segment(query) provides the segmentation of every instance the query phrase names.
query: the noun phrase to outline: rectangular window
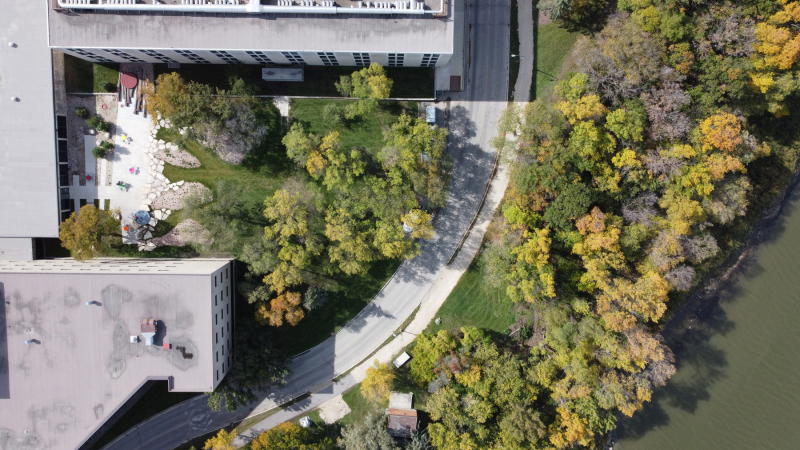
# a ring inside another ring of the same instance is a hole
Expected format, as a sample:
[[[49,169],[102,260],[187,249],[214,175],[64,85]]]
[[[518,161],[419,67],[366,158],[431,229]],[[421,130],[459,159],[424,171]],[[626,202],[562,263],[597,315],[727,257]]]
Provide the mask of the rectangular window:
[[[263,64],[272,64],[273,62],[264,52],[260,51],[246,51],[244,52],[256,61]]]
[[[421,67],[435,67],[440,55],[438,54],[423,54],[423,55],[421,63]]]
[[[229,270],[227,267],[225,270],[225,279],[227,280],[229,277]],[[227,290],[227,287],[226,288]]]
[[[216,370],[216,380],[219,381],[219,370]]]
[[[339,66],[338,61],[333,53],[327,52],[318,52],[317,54],[322,62],[326,66]]]
[[[177,61],[157,51],[141,49],[137,51],[154,58],[164,63],[177,63]]]
[[[215,302],[215,306],[217,306],[218,301],[218,297],[216,294],[214,298]]]
[[[59,164],[59,185],[62,186],[69,186],[69,172],[68,165],[66,164]]]
[[[225,372],[225,363],[223,362],[222,367],[222,371],[224,375]]]
[[[226,312],[230,313],[229,312],[229,304],[226,304]]]
[[[225,353],[225,345],[223,342],[222,349],[222,354],[224,357]]]
[[[217,325],[218,321],[218,316],[215,312],[215,325]]]
[[[297,52],[282,52],[282,54],[290,63],[297,64],[305,64],[305,62],[301,55]]]
[[[371,62],[370,59],[369,53],[352,53],[356,66],[369,66]]]
[[[229,286],[226,286],[226,297],[229,297]]]
[[[56,116],[57,122],[56,120],[57,128],[57,137],[60,139],[67,139],[67,126],[66,117],[61,115]]]
[[[228,52],[226,51],[211,50],[210,52],[224,61],[229,64],[244,64]]]
[[[217,277],[215,274],[214,279],[214,287],[217,287]]]
[[[208,61],[195,53],[191,51],[185,50],[174,50],[174,52],[190,60],[191,62],[201,64],[212,64]]]
[[[401,53],[389,53],[388,56],[388,66],[391,67],[402,67],[404,64],[404,57],[405,55]]]
[[[69,188],[60,188],[60,210],[70,210]]]
[[[216,355],[216,362],[219,362],[219,353],[217,350]],[[223,354],[224,356],[224,351]]]
[[[224,334],[225,330],[224,328],[225,327],[221,328],[222,337],[224,338]]]
[[[59,162],[64,163],[68,163],[68,153],[67,140],[63,139],[58,139],[58,158]]]
[[[147,61],[142,60],[127,53],[119,50],[113,49],[101,49],[104,51],[110,53],[115,56],[119,57],[128,61],[138,63],[144,63]]]
[[[218,344],[219,340],[219,336],[218,333],[215,333],[215,344]]]

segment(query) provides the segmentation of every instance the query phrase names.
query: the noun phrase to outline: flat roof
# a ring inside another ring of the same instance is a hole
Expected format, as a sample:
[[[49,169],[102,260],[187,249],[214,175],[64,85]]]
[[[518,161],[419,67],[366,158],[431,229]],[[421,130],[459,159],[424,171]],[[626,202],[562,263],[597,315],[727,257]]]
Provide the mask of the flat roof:
[[[131,396],[147,381],[173,377],[173,390],[200,392],[212,390],[214,385],[212,294],[211,274],[229,263],[227,259],[189,260],[173,272],[95,272],[23,271],[23,266],[37,262],[27,262],[20,266],[0,265],[0,293],[4,300],[0,305],[0,359],[8,358],[0,371],[0,425],[21,448],[71,449],[80,446]],[[140,332],[142,319],[156,319],[159,323],[153,346],[145,346]],[[150,265],[174,265],[171,260],[150,260]],[[139,335],[140,343],[131,343],[129,337]],[[164,342],[171,343],[171,349],[163,349]]]
[[[251,15],[216,17],[212,15],[187,15],[88,13],[67,15],[49,9],[50,46],[57,48],[172,49],[201,50],[248,50],[352,52],[399,53],[453,53],[453,23],[451,18],[381,16],[376,18],[350,15],[337,15],[326,17],[291,17],[280,15]]]
[[[57,237],[59,222],[56,163],[55,124],[53,101],[52,61],[47,38],[48,33],[46,19],[49,7],[46,1],[4,1],[0,22],[0,77],[0,194],[0,237]],[[14,96],[20,101],[12,101]]]

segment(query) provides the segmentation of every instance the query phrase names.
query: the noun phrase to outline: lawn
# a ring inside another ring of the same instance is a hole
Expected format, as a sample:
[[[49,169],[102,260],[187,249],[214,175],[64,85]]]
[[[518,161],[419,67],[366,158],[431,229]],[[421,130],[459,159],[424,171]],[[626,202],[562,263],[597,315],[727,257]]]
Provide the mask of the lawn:
[[[320,96],[339,97],[334,84],[341,75],[349,75],[360,68],[356,67],[304,66],[304,81],[299,83],[277,82],[266,82],[261,79],[261,65],[200,65],[184,64],[178,69],[169,69],[166,64],[154,64],[155,75],[177,71],[185,81],[195,81],[226,90],[229,86],[228,79],[234,75],[257,86],[259,95]],[[390,68],[385,68],[388,77],[395,81],[391,94],[393,98],[432,98],[434,91],[434,68]]]
[[[168,381],[155,381],[141,398],[91,447],[92,450],[99,449],[112,440],[140,422],[172,406],[201,394],[197,393],[181,392],[168,392]]]
[[[110,92],[104,88],[106,83],[111,83],[116,86],[118,80],[119,64],[113,63],[95,63],[65,54],[64,56],[66,89],[67,93],[95,93]]]
[[[559,23],[555,22],[542,26],[535,25],[535,43],[536,59],[534,63],[536,74],[532,81],[531,92],[535,92],[535,99],[545,98],[552,94],[554,87],[557,83],[557,79],[567,71],[570,64],[569,59],[573,45],[580,35],[578,31],[569,31],[561,27]]]
[[[371,113],[364,119],[336,124],[325,123],[322,118],[322,109],[334,100],[316,99],[293,99],[290,110],[291,121],[298,121],[303,124],[306,130],[322,136],[332,131],[337,131],[341,142],[344,148],[362,147],[375,156],[383,146],[383,132],[396,122],[398,117],[404,112],[413,117],[417,116],[417,103],[409,101],[396,102],[392,101],[380,102],[380,106]],[[336,100],[335,102],[345,105],[349,100]]]
[[[506,294],[504,288],[493,287],[486,279],[483,256],[479,255],[464,274],[439,310],[438,315],[443,321],[438,326],[432,321],[425,331],[434,333],[442,329],[454,331],[465,326],[474,326],[493,330],[504,334],[514,321],[513,303]]]

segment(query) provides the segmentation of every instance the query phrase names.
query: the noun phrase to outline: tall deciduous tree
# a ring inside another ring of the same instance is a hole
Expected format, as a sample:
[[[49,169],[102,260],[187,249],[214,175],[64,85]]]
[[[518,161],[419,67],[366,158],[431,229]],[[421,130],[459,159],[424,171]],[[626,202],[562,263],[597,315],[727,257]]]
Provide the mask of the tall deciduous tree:
[[[203,448],[205,450],[234,450],[235,446],[233,444],[233,440],[239,435],[234,431],[229,433],[225,429],[221,429],[216,435],[207,440]]]
[[[366,378],[362,381],[360,389],[362,396],[368,400],[376,403],[388,400],[394,383],[395,375],[387,364],[379,363],[376,358],[372,367],[367,368],[366,373]]]
[[[354,423],[346,426],[342,429],[341,436],[337,441],[338,446],[346,450],[397,450],[398,448],[393,439],[388,433],[386,419],[383,415],[374,415],[370,412],[363,421]]]
[[[70,251],[74,259],[81,260],[87,260],[100,256],[109,249],[109,242],[111,237],[121,237],[120,223],[114,219],[112,211],[98,209],[93,205],[86,204],[77,213],[73,212],[60,226],[59,236],[62,246]]]

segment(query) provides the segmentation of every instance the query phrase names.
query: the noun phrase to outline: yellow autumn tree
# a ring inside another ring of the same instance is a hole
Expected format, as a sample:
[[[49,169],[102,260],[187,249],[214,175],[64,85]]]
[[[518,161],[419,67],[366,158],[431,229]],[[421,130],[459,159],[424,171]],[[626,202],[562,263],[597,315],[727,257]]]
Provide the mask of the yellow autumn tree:
[[[755,91],[764,94],[768,102],[768,110],[778,117],[789,114],[784,101],[786,97],[800,88],[800,84],[797,79],[797,63],[800,58],[800,33],[796,30],[800,21],[800,5],[797,1],[779,0],[783,6],[782,10],[770,16],[767,21],[756,24],[755,34],[757,41],[752,59],[754,71],[750,73],[750,84]]]
[[[542,299],[555,297],[555,281],[554,276],[555,270],[549,262],[549,257],[551,240],[549,236],[550,230],[546,228],[542,229],[535,229],[531,232],[526,230],[523,234],[525,241],[519,246],[511,250],[511,254],[515,261],[507,277],[510,284],[507,289],[507,293],[512,300],[532,302]]]
[[[723,111],[719,111],[715,114],[705,119],[700,125],[700,129],[702,140],[704,150],[718,149],[727,152],[733,151],[738,145],[742,144],[741,125],[736,117],[732,114]]]
[[[239,435],[234,431],[228,433],[225,429],[221,429],[216,435],[207,440],[203,448],[205,450],[233,450],[236,448],[233,444],[233,440]]]
[[[394,383],[395,375],[387,364],[380,363],[375,359],[372,367],[367,368],[366,373],[366,377],[361,384],[360,391],[363,397],[372,402],[377,403],[388,400]]]

